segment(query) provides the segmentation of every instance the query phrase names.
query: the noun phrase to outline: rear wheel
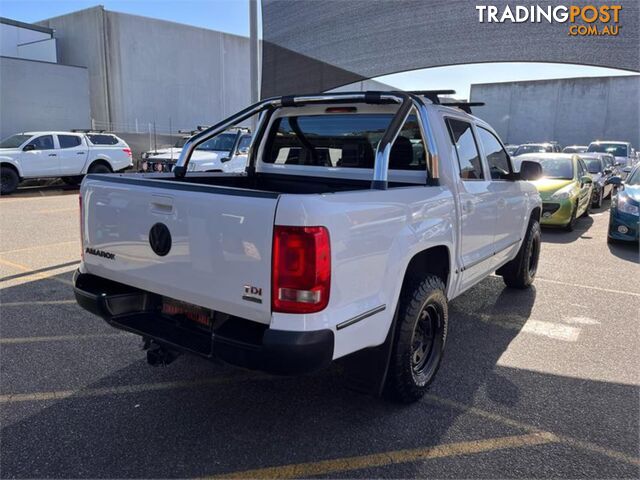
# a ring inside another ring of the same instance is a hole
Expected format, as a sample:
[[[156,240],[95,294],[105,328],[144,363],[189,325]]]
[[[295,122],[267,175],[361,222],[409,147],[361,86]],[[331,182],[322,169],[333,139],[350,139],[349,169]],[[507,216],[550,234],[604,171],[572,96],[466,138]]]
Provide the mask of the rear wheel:
[[[541,231],[539,222],[533,219],[530,224],[524,240],[516,257],[501,268],[499,272],[508,287],[522,289],[529,287],[533,282],[537,271],[541,242]]]
[[[19,177],[17,173],[13,168],[7,167],[2,167],[0,170],[0,178],[1,180],[0,193],[4,195],[10,194],[16,190],[19,183]]]
[[[448,324],[448,308],[444,282],[439,278],[431,274],[421,279],[409,279],[403,290],[396,320],[396,333],[385,386],[385,396],[404,403],[417,401],[424,395],[435,376],[443,356]]]
[[[96,163],[92,165],[91,166],[88,171],[91,174],[98,174],[111,173],[112,171],[108,166],[102,163]]]

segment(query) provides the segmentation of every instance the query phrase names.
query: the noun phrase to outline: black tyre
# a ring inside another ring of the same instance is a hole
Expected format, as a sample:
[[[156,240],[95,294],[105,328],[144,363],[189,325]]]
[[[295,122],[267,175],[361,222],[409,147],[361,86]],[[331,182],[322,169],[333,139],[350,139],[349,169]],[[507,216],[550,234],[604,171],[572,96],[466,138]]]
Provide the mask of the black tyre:
[[[79,175],[81,176],[62,177],[63,182],[68,185],[78,185],[82,182],[83,178],[83,176]]]
[[[504,282],[508,287],[522,289],[527,288],[533,283],[537,270],[541,244],[541,231],[539,222],[533,219],[530,224],[524,240],[516,257],[504,266],[499,271],[503,278]]]
[[[565,225],[564,229],[569,232],[573,231],[575,227],[577,216],[577,212],[578,206],[577,201],[572,211],[571,216],[569,222]]]
[[[602,190],[601,189],[597,198],[592,204],[593,207],[598,209],[602,207],[603,202],[604,198],[604,191]]]
[[[111,173],[112,171],[108,166],[102,163],[98,163],[91,165],[88,171],[88,173],[93,174],[98,174]]]
[[[10,194],[16,190],[20,180],[18,175],[16,171],[12,168],[8,167],[2,167],[0,170],[0,176],[1,180],[0,193],[4,195]]]
[[[424,278],[408,280],[403,290],[397,315],[395,338],[384,391],[386,397],[404,403],[416,402],[423,396],[436,375],[443,355],[446,339],[448,323],[448,307],[444,284],[440,278],[430,275]]]

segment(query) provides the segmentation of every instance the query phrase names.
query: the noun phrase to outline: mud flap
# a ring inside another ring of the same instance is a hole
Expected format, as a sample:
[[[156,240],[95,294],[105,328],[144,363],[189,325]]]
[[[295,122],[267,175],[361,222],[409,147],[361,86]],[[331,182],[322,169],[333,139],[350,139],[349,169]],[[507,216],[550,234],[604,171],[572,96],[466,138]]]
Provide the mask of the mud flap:
[[[364,393],[380,397],[383,395],[396,333],[397,313],[397,307],[393,320],[383,344],[365,349],[354,353],[340,359],[337,362],[342,369],[348,388]]]

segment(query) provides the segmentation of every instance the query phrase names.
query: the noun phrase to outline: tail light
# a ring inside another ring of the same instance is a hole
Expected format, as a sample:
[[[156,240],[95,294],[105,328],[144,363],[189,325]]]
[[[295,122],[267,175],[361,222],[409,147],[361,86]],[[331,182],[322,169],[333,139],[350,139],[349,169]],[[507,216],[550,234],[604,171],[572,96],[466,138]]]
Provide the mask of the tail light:
[[[84,260],[84,246],[83,219],[83,200],[81,195],[79,195],[79,218],[80,232],[81,254],[81,258],[83,262]]]
[[[125,148],[124,147],[123,152],[126,153],[129,158],[132,158],[132,150],[129,148]]]
[[[330,292],[331,266],[330,243],[328,230],[324,227],[315,226],[309,227],[276,226],[274,231],[272,273],[272,308],[273,312],[290,313],[311,313],[323,310],[328,304]]]

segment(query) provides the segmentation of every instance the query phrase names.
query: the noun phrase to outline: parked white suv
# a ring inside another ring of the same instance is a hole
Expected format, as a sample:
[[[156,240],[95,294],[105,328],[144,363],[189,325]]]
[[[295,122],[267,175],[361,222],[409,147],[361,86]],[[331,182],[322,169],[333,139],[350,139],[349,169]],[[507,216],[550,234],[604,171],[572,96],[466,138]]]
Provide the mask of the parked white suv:
[[[69,184],[79,184],[86,173],[108,173],[121,171],[132,166],[132,152],[126,142],[112,134],[96,132],[26,132],[8,137],[0,143],[1,193],[6,194],[12,193],[24,179],[59,177]]]
[[[105,319],[111,325],[143,336],[150,364],[168,364],[182,351],[249,368],[283,374],[312,372],[340,359],[355,386],[404,401],[420,399],[437,372],[447,339],[449,301],[496,271],[509,287],[526,288],[534,281],[540,250],[541,198],[530,182],[541,175],[540,164],[524,160],[518,173],[492,127],[461,109],[441,105],[433,92],[356,92],[268,98],[196,135],[185,144],[173,174],[89,175],[81,186],[81,231],[83,260],[73,280],[78,304]],[[260,119],[249,154],[246,172],[239,174],[189,172],[190,158],[197,147],[225,130],[259,113]]]

